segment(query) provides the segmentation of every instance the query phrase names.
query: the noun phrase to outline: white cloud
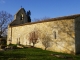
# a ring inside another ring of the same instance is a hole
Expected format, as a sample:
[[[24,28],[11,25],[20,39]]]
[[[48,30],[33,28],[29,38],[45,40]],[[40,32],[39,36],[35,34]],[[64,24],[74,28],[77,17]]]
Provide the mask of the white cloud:
[[[4,4],[5,2],[5,0],[0,0],[0,3]]]

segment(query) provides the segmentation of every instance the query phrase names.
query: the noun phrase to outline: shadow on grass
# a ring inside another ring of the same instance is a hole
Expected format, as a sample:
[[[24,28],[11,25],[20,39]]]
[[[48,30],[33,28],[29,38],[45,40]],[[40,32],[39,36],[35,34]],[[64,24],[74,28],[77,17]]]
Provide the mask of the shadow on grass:
[[[16,49],[3,51],[0,51],[0,60],[79,60],[80,59],[80,55],[76,56],[68,54],[59,53],[50,51],[43,50],[38,48],[25,48],[21,49]]]

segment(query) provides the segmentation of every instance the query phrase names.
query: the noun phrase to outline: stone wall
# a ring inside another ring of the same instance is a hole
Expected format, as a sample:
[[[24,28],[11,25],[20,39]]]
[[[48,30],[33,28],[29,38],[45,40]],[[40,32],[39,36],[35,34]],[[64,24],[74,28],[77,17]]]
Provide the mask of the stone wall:
[[[80,53],[80,17],[79,17],[75,19],[75,46],[76,48],[75,47],[76,53],[76,54]]]
[[[37,32],[38,36],[38,39],[36,45],[35,43],[35,47],[41,48],[44,49],[45,48],[43,44],[42,45],[43,38],[44,40],[46,35],[47,36],[49,37],[51,42],[50,43],[51,45],[46,49],[49,50],[58,52],[69,53],[75,53],[75,40],[74,25],[74,19],[67,19],[63,20],[59,20],[46,22],[34,23],[33,25],[33,23],[21,25],[19,26],[13,26],[11,30],[11,28],[9,25],[8,29],[8,33],[7,44],[9,44],[10,40],[9,42],[10,38],[12,40],[12,44],[16,44],[20,39],[20,44],[27,45],[29,45],[29,33],[33,31],[39,31]],[[11,35],[11,31],[12,29],[12,33]],[[12,35],[12,39],[11,37]]]

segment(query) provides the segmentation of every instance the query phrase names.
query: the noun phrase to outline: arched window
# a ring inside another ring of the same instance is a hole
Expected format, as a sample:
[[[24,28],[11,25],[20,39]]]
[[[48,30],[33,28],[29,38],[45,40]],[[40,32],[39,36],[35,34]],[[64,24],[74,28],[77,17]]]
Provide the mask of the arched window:
[[[54,29],[53,34],[54,39],[57,39],[58,37],[58,32],[59,31],[55,30]]]
[[[57,38],[56,33],[56,31],[53,32],[54,36],[54,40],[55,39]]]
[[[21,20],[23,20],[23,14],[21,14],[20,19]]]

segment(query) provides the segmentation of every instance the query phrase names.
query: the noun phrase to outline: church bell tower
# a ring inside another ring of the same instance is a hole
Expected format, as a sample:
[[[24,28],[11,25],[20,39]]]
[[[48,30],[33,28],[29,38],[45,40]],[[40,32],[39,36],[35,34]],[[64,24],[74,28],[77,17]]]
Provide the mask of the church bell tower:
[[[18,25],[26,23],[30,23],[31,21],[31,17],[30,16],[31,14],[30,10],[26,12],[24,8],[21,7],[19,11],[14,15],[14,19],[12,23],[10,24],[13,25]]]

